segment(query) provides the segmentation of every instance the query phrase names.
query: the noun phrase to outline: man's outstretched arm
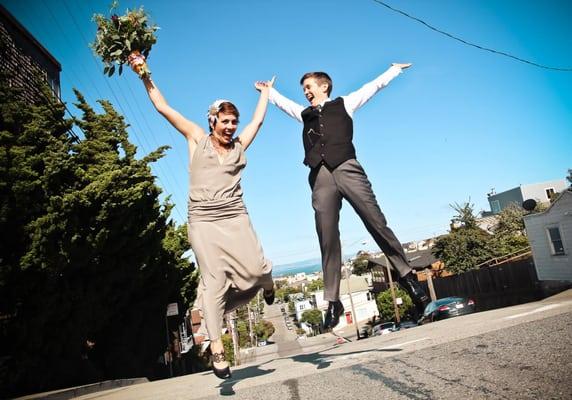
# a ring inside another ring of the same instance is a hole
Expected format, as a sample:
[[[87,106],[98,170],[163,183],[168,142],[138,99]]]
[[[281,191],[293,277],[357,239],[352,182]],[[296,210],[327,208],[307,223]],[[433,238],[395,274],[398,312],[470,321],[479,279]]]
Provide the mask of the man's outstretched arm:
[[[344,99],[344,103],[346,110],[351,117],[353,117],[353,113],[362,106],[377,93],[386,86],[405,69],[410,67],[412,63],[403,64],[397,63],[393,63],[390,68],[373,80],[367,83],[357,90],[346,96],[342,96]]]
[[[301,114],[304,109],[304,107],[287,98],[281,94],[274,88],[272,87],[269,92],[269,101],[293,118],[303,123]]]

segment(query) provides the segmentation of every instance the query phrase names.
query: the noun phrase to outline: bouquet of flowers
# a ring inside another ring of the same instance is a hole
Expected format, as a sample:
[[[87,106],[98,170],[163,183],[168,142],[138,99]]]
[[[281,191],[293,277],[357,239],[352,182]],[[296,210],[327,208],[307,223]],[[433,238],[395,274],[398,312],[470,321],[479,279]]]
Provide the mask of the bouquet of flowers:
[[[142,7],[136,10],[127,10],[126,14],[119,16],[113,13],[109,19],[101,14],[96,14],[92,17],[98,27],[95,41],[91,45],[94,51],[102,60],[105,65],[103,73],[111,77],[115,71],[117,65],[119,65],[118,71],[119,75],[122,74],[123,64],[127,63],[130,55],[147,57],[152,46],[156,41],[155,31],[159,28],[155,25],[148,25],[148,16]],[[141,62],[136,66],[138,74],[142,78],[151,74],[145,63]],[[116,8],[117,4],[115,1],[111,8],[111,12]]]

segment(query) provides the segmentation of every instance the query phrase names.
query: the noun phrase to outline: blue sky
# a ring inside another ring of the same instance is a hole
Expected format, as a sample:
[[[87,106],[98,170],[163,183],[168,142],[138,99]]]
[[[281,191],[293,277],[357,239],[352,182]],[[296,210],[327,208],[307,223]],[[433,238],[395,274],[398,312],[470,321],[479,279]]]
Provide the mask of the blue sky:
[[[208,105],[217,98],[228,98],[238,106],[243,123],[250,119],[258,97],[252,82],[277,75],[276,89],[299,103],[306,104],[298,83],[300,75],[310,70],[326,70],[334,80],[333,97],[350,93],[385,70],[393,62],[410,62],[414,64],[354,115],[354,136],[359,161],[364,165],[388,222],[402,242],[421,239],[446,232],[453,211],[448,204],[470,200],[477,210],[489,209],[486,195],[493,187],[498,192],[523,184],[564,178],[572,164],[572,73],[542,69],[460,44],[369,0],[351,1],[266,0],[238,1],[120,1],[119,12],[143,5],[160,28],[149,62],[155,81],[172,106],[207,129],[205,115]],[[172,216],[180,223],[185,222],[188,185],[186,141],[154,111],[139,80],[130,71],[107,79],[87,44],[95,37],[94,12],[107,14],[111,1],[31,0],[2,0],[2,4],[62,63],[62,97],[74,111],[72,87],[80,89],[92,105],[99,98],[109,99],[131,124],[130,135],[142,155],[165,143],[173,148],[153,167],[161,186],[177,206]],[[300,125],[271,106],[261,132],[247,153],[249,164],[243,177],[246,204],[267,256],[277,265],[319,256],[302,148]],[[572,4],[568,1],[407,1],[387,0],[387,3],[463,39],[545,65],[572,68]],[[377,249],[348,203],[343,204],[340,226],[345,253]]]

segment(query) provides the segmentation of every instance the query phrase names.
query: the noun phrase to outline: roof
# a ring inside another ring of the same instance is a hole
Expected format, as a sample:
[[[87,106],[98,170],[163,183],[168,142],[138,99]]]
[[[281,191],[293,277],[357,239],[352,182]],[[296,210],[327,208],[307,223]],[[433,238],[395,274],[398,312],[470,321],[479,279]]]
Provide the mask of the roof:
[[[351,275],[349,280],[351,293],[359,292],[364,291],[369,291],[369,286],[367,281],[364,277],[353,275]],[[342,279],[340,283],[340,295],[348,294],[347,285],[347,279]]]
[[[486,232],[492,233],[498,222],[499,218],[497,213],[493,215],[489,215],[481,217],[476,219],[477,226],[483,230],[488,231]]]
[[[431,247],[427,249],[419,250],[412,252],[406,253],[406,256],[409,262],[411,268],[418,270],[423,269],[430,266],[439,260],[433,255]],[[388,265],[387,258],[383,255],[379,257],[374,257],[368,258],[373,263],[385,267]]]
[[[531,213],[524,216],[524,219],[527,219],[545,215],[549,213],[552,209],[558,207],[560,202],[564,201],[567,199],[572,199],[572,188],[569,188],[558,195],[557,197],[550,205],[546,210],[539,212]],[[572,210],[571,213],[567,215],[572,215]]]
[[[539,182],[523,184],[519,184],[518,186],[507,189],[500,192],[488,195],[489,198],[493,197],[518,189],[520,189],[537,185],[546,185],[553,184],[559,182],[565,182],[565,179],[554,179],[552,180]]]
[[[0,4],[0,14],[19,31],[26,38],[36,46],[53,64],[61,72],[61,65],[55,58],[35,37],[14,17],[4,6]]]

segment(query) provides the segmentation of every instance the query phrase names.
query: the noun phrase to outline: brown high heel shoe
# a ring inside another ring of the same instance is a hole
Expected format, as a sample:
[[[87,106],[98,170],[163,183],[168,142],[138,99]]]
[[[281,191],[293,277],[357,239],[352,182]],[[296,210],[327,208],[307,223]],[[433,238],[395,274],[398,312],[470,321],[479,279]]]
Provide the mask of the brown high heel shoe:
[[[231,377],[231,374],[230,367],[228,366],[224,368],[220,369],[215,367],[214,363],[217,362],[217,363],[226,361],[224,352],[220,352],[220,353],[213,352],[211,357],[212,363],[212,368],[214,373],[218,378],[222,379],[226,379]]]

